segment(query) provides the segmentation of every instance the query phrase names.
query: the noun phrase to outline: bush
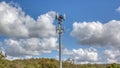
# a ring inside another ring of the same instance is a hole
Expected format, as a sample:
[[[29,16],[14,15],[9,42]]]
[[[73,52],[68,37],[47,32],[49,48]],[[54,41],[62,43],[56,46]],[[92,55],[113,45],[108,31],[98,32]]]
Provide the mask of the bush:
[[[120,68],[120,66],[118,64],[114,63],[112,64],[111,64],[106,68]]]

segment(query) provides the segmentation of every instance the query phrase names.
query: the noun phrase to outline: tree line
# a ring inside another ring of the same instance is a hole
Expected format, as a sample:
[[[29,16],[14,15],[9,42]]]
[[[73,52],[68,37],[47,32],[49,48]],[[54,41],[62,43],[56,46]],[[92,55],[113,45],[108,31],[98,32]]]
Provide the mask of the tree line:
[[[10,61],[10,60],[5,59],[5,56],[2,54],[0,54],[0,68],[59,68],[58,60],[57,60],[53,58],[49,59],[51,58],[38,58],[34,59],[36,58],[26,59],[22,59]],[[115,63],[111,64],[73,64],[72,62],[64,61],[63,62],[63,66],[62,64],[63,68],[120,68],[120,65]]]

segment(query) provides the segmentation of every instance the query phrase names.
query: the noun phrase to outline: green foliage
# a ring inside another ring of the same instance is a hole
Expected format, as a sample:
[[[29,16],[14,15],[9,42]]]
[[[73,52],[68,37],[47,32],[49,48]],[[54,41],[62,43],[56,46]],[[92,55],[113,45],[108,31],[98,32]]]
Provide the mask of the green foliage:
[[[42,58],[38,58],[40,59],[30,59],[18,60],[14,60],[12,61],[4,59],[0,59],[0,68],[59,68],[58,61],[54,59]],[[120,68],[118,64],[109,64],[111,65],[103,64],[74,64],[71,62],[64,61],[62,66],[64,67],[62,68]]]
[[[106,68],[120,68],[120,65],[119,65],[115,63],[111,64]]]

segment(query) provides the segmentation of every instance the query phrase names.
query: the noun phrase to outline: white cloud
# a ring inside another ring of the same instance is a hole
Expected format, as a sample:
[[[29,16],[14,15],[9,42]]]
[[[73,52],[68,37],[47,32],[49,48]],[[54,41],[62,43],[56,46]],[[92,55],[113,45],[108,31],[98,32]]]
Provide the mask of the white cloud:
[[[7,56],[6,59],[11,60],[21,59],[25,60],[23,59],[31,59],[33,57],[31,56],[30,56],[18,57]]]
[[[120,50],[118,49],[106,49],[100,52],[96,51],[98,50],[94,48],[89,48],[83,49],[81,48],[77,49],[69,50],[65,48],[64,50],[63,48],[63,55],[68,57],[68,59],[66,61],[70,59],[74,59],[74,62],[77,63],[83,64],[90,63],[96,63],[100,64],[109,63],[120,63]]]
[[[120,6],[115,10],[118,12],[120,12]]]
[[[87,63],[85,62],[92,63],[97,62],[99,60],[98,57],[98,53],[96,49],[94,48],[89,48],[85,49],[79,48],[80,49],[67,50],[69,49],[64,49],[63,54],[64,55],[66,55],[73,59],[78,63]]]
[[[109,21],[108,23],[103,24],[100,22],[83,22],[77,23],[76,21],[73,25],[73,29],[71,33],[72,36],[78,39],[78,40],[80,44],[89,45],[97,45],[104,46],[108,46],[112,47],[111,46],[116,48],[120,48],[120,41],[119,43],[120,37],[120,26],[119,28],[120,24],[120,21],[112,20],[113,21]]]
[[[22,12],[22,10],[18,8],[16,8],[12,6],[11,5],[4,2],[1,2],[0,5],[0,35],[6,35],[4,36],[14,37],[12,36],[16,37],[21,36],[19,37],[23,36],[24,37],[28,35],[28,31],[24,24],[23,24],[25,20],[26,19],[28,19],[24,16],[24,12]]]
[[[118,49],[119,50],[113,49],[108,49],[106,50],[105,50],[103,55],[103,57],[104,55],[103,60],[106,60],[107,63],[120,63],[120,50]]]
[[[57,44],[56,41],[57,43],[55,28],[55,24],[54,26],[53,22],[55,18],[56,12],[52,11],[49,12],[45,14],[38,16],[38,18],[39,19],[35,20],[33,18],[26,14],[25,13],[19,6],[14,6],[13,7],[14,3],[10,4],[11,3],[7,3],[3,1],[4,2],[0,2],[0,36],[2,36],[6,37],[3,44],[3,41],[2,43],[2,47],[4,47],[5,51],[8,56],[15,57],[28,56],[35,55],[39,55],[45,53],[51,53],[51,51],[56,49]]]
[[[120,38],[120,21],[114,20],[110,21],[108,23],[104,23],[104,24],[100,22],[76,22],[73,24],[73,29],[71,33],[71,35],[77,39],[80,44],[92,46],[101,46],[103,48],[108,47],[106,48],[110,48],[105,50],[106,51],[101,51],[101,54],[97,53],[99,56],[100,57],[98,61],[96,62],[109,63],[120,63],[119,59],[120,60],[119,56],[120,58],[119,52],[120,54],[120,40],[119,42]]]
[[[56,32],[55,31],[55,26],[53,25],[54,17],[55,19],[54,15],[55,17],[55,12],[49,12],[47,13],[42,15],[38,17],[37,21],[35,22],[37,23],[31,22],[33,23],[29,23],[27,24],[29,31],[29,36],[32,37],[44,37],[55,36]]]
[[[40,39],[36,38],[24,39],[15,40],[11,39],[8,39],[6,40],[4,45],[6,45],[6,50],[5,51],[7,55],[16,57],[20,56],[31,55],[39,55],[43,53],[51,53],[51,50],[56,50],[57,48],[56,44],[57,45],[56,43],[57,39],[53,37],[49,38]]]
[[[55,36],[55,25],[54,27],[53,23],[55,16],[56,13],[53,11],[51,11],[38,17],[38,19],[36,21],[31,17],[30,16],[25,14],[20,7],[13,7],[12,5],[5,2],[1,2],[0,5],[0,35],[3,35],[7,37],[12,37],[16,38],[17,36],[17,38],[21,37],[19,38],[24,37],[44,37]]]

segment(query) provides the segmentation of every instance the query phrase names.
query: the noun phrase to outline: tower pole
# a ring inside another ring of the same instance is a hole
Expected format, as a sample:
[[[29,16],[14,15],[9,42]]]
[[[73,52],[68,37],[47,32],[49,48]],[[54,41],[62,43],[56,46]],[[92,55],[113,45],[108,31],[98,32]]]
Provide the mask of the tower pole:
[[[59,37],[59,68],[62,68],[62,52],[61,54],[62,48],[62,34],[64,30],[62,27],[62,25],[64,18],[62,15],[57,15],[59,16],[56,16],[57,21],[58,19],[58,27],[56,29],[57,33],[58,31]]]
[[[62,68],[62,60],[61,59],[62,55],[61,51],[62,51],[61,47],[63,46],[61,46],[62,42],[62,32],[59,32],[59,68]]]

